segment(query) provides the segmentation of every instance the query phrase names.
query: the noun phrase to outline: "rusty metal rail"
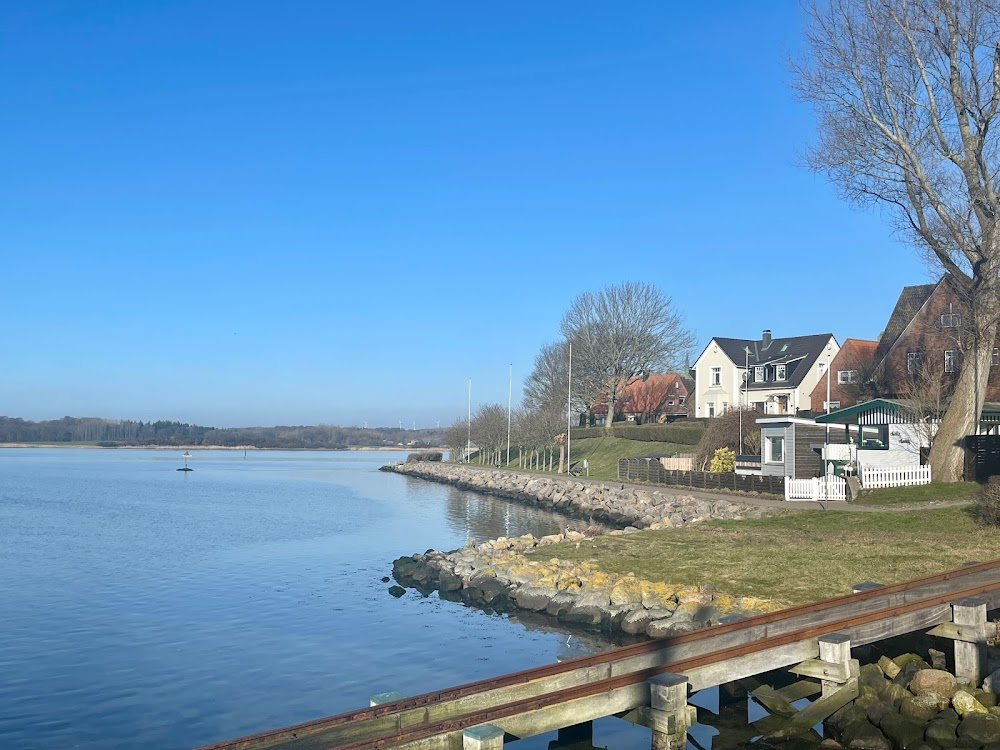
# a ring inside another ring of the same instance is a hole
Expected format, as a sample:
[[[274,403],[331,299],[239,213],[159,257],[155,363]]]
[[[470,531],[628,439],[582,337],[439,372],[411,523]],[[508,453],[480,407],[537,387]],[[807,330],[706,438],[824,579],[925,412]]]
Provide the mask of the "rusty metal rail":
[[[688,672],[834,632],[848,633],[856,645],[894,635],[883,626],[868,633],[864,627],[927,611],[927,625],[941,621],[941,608],[960,598],[1000,592],[1000,559],[942,573],[762,615],[669,638],[647,641],[587,656],[462,685],[207,746],[200,750],[245,750],[269,748],[338,748],[342,750],[381,750],[491,722],[636,685],[664,672]],[[370,723],[381,726],[386,720],[414,709],[427,709],[446,703],[472,702],[477,696],[607,665],[626,663],[663,652],[658,664],[606,677],[599,677],[583,684],[513,700],[485,708],[463,709],[446,719],[384,729],[373,726],[371,736],[354,739],[324,735],[343,735],[338,729]]]

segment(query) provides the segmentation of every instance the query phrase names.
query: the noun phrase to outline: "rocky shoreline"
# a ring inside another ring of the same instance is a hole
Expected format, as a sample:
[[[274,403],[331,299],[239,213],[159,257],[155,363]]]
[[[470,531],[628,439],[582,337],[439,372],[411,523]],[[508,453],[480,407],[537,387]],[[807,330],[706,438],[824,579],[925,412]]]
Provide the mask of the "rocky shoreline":
[[[399,558],[393,564],[393,578],[401,585],[491,611],[507,612],[524,611],[550,617],[563,626],[615,635],[659,637],[776,609],[774,602],[750,597],[737,597],[699,587],[645,581],[634,576],[611,576],[590,566],[552,559],[545,563],[527,559],[524,553],[559,542],[578,542],[588,537],[583,532],[567,530],[563,533],[537,538],[530,534],[510,539],[502,537],[448,552],[432,550]],[[592,522],[618,528],[608,533],[621,534],[689,525],[713,518],[758,518],[773,511],[737,501],[697,498],[674,490],[610,487],[604,484],[439,463],[415,462],[381,467],[385,470],[551,509]],[[392,592],[400,596],[404,589],[398,587]]]
[[[774,602],[750,597],[734,597],[702,587],[652,582],[631,575],[618,576],[600,572],[591,565],[570,563],[553,558],[545,562],[527,559],[524,553],[562,542],[578,542],[587,538],[582,532],[568,531],[535,539],[531,534],[513,538],[500,538],[450,552],[431,551],[398,558],[393,564],[393,577],[402,586],[428,593],[437,590],[439,596],[491,611],[506,612],[518,610],[546,614],[565,626],[632,636],[661,637],[778,609]]]
[[[893,658],[884,655],[875,662],[860,666],[859,697],[827,719],[826,726],[836,744],[830,747],[856,748],[860,750],[942,750],[946,748],[978,748],[984,750],[1000,750],[1000,710],[996,693],[1000,686],[1000,672],[995,650],[991,648],[990,668],[994,669],[981,685],[964,684],[946,669],[946,653],[929,648],[925,659],[917,653],[907,652]]]
[[[518,502],[544,506],[562,513],[609,525],[615,528],[660,528],[685,525],[712,518],[759,518],[771,512],[764,508],[733,500],[697,498],[674,488],[644,489],[582,481],[572,478],[541,476],[504,470],[478,469],[462,465],[424,462],[384,465],[381,470],[404,474]]]

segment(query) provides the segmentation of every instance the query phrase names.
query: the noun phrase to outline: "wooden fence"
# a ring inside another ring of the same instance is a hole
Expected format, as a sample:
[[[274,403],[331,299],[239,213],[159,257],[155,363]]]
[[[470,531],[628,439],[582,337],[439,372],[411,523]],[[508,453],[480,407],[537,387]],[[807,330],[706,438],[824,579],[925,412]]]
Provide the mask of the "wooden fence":
[[[618,477],[620,481],[632,481],[709,490],[724,489],[737,491],[761,493],[784,496],[784,477],[753,475],[740,475],[733,473],[673,470],[665,469],[656,458],[620,458],[618,465]]]
[[[861,486],[866,490],[883,488],[929,484],[931,480],[931,469],[930,465],[924,466],[913,465],[902,467],[876,467],[862,466],[860,473]]]

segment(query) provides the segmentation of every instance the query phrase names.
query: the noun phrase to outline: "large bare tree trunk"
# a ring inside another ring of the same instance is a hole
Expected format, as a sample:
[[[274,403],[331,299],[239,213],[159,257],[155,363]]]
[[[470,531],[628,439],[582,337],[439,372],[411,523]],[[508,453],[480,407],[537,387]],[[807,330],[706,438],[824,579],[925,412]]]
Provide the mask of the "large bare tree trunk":
[[[608,401],[608,413],[604,428],[604,431],[607,436],[613,435],[613,427],[614,411],[617,401],[613,394],[609,394]]]
[[[951,402],[942,419],[933,443],[929,458],[933,480],[945,482],[962,481],[964,477],[965,455],[965,436],[978,433],[979,420],[985,399],[997,329],[997,320],[993,310],[994,304],[989,311],[983,310],[977,315],[980,319],[987,318],[980,329],[981,333],[965,354],[954,390]]]

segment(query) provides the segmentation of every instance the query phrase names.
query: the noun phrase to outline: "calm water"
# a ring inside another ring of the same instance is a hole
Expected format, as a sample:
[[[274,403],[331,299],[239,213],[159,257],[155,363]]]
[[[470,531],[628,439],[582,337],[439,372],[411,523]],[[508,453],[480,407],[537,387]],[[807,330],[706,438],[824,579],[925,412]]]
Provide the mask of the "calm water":
[[[301,453],[194,451],[191,473],[178,472],[181,451],[37,449],[0,449],[0,748],[186,748],[363,706],[372,694],[392,689],[412,694],[578,655],[588,648],[577,640],[412,592],[396,600],[386,593],[393,558],[416,551],[457,548],[468,538],[552,532],[567,524],[565,517],[375,470],[383,463],[401,459],[404,453]],[[609,719],[598,723],[594,744],[615,748],[648,747],[648,733]],[[517,748],[546,748],[551,735],[516,743]]]

